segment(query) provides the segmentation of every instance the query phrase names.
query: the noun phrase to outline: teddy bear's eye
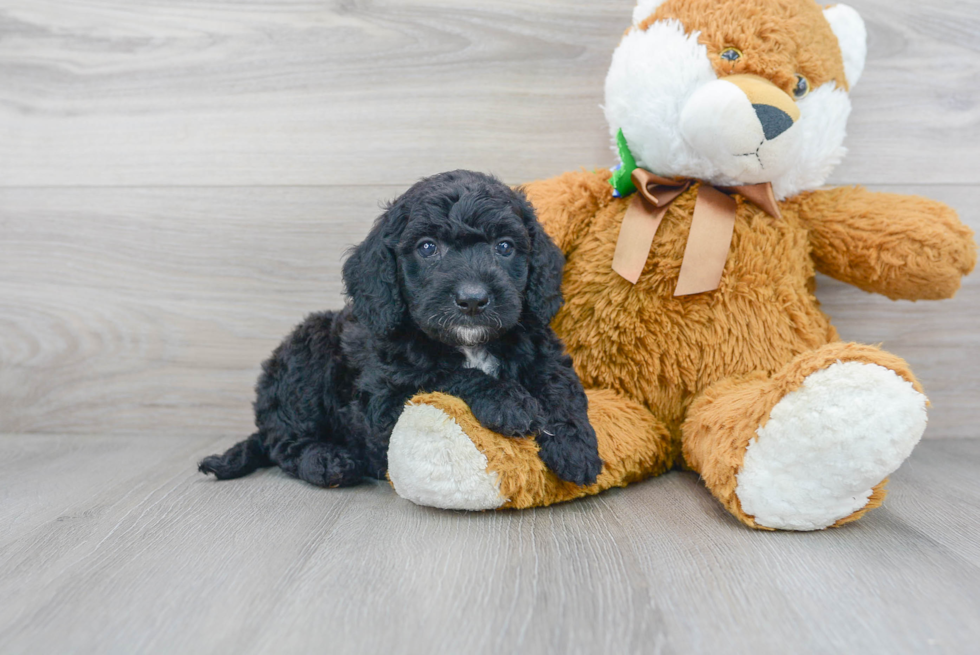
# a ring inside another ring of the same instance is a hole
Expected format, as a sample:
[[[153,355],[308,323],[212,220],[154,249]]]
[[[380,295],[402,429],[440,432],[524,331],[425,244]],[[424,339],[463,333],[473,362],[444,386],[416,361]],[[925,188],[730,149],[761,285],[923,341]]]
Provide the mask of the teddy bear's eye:
[[[742,52],[736,48],[728,48],[723,51],[720,54],[721,59],[734,63],[742,57]]]
[[[810,84],[806,77],[797,74],[797,82],[793,90],[793,94],[795,99],[799,100],[806,96],[810,91]]]

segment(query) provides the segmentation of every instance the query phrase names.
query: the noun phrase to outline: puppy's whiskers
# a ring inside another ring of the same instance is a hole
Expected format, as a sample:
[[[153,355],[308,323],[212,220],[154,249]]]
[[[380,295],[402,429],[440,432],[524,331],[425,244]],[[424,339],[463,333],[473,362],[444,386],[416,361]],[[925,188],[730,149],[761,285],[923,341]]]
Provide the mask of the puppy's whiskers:
[[[465,346],[476,346],[485,343],[489,339],[490,331],[484,327],[461,327],[455,327],[455,334],[457,339]]]
[[[487,312],[486,314],[487,318],[491,319],[498,329],[502,329],[503,325],[502,320],[496,312]]]

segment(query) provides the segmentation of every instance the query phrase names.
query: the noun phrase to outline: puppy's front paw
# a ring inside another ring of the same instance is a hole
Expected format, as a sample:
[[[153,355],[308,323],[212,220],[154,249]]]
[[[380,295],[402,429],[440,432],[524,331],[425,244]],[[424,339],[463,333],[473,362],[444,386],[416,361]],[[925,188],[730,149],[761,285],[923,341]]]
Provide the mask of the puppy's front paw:
[[[515,437],[523,437],[533,433],[537,429],[540,407],[536,400],[527,393],[521,393],[511,392],[502,394],[498,397],[487,397],[473,403],[470,408],[473,414],[482,425],[488,429],[503,435]]]
[[[603,462],[599,456],[595,432],[589,424],[584,425],[565,425],[544,430],[538,439],[541,459],[552,472],[563,480],[582,486],[594,485],[603,467]]]

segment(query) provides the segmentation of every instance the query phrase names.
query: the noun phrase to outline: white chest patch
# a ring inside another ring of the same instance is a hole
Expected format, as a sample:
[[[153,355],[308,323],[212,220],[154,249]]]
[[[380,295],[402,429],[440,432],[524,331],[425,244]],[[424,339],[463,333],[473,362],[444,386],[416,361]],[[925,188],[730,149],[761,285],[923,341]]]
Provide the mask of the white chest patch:
[[[476,368],[495,378],[498,376],[499,368],[499,361],[483,347],[477,346],[461,346],[460,351],[466,356],[465,368]]]

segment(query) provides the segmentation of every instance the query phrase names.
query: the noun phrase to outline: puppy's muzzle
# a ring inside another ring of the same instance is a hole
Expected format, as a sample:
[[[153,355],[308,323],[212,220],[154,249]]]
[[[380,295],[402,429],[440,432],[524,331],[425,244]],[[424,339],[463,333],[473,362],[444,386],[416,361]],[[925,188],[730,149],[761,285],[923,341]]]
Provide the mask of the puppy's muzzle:
[[[475,316],[481,314],[489,304],[490,300],[489,291],[485,285],[474,283],[466,283],[459,286],[456,291],[455,298],[455,303],[460,312],[469,316]]]

